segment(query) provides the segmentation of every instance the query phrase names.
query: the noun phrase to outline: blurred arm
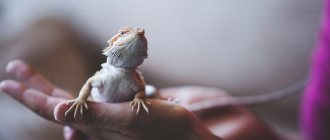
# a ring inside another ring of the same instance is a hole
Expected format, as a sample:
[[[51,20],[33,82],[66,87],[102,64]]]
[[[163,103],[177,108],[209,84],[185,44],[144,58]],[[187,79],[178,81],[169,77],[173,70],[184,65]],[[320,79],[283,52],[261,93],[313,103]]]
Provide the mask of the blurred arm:
[[[304,100],[302,108],[302,128],[305,140],[319,140],[330,139],[330,132],[329,134],[330,126],[330,0],[324,0],[324,11],[323,20],[321,28],[318,42],[317,47],[314,54],[312,67],[311,74],[311,80],[305,92]]]

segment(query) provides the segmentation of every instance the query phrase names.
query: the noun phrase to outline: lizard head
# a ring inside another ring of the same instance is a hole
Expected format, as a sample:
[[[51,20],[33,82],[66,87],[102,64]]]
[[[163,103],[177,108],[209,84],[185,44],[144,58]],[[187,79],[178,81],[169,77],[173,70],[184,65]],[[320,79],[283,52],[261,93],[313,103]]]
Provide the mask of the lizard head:
[[[135,68],[142,64],[144,60],[147,56],[147,41],[144,35],[144,29],[139,28],[135,28],[125,27],[120,29],[118,33],[111,38],[108,42],[109,46],[107,47],[103,50],[103,54],[107,56],[107,63],[109,63],[114,66],[118,67],[129,68]]]

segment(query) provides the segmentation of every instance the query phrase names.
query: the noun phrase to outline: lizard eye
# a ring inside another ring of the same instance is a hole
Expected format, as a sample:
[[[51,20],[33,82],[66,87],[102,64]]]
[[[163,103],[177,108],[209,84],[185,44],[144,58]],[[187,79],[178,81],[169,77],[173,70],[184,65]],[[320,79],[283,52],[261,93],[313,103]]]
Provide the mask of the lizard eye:
[[[124,35],[126,33],[123,31],[118,32],[121,34],[119,35]]]

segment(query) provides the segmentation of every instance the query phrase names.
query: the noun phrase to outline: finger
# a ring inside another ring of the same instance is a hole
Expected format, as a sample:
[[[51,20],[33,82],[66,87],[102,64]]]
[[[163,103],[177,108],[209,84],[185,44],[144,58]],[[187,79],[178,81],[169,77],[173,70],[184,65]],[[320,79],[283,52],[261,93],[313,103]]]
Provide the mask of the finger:
[[[77,113],[75,113],[75,110],[72,106],[74,105],[66,104],[66,102],[61,102],[55,107],[54,114],[55,120],[60,121],[58,122],[71,123],[80,124],[93,125],[95,124],[97,119],[101,119],[100,118],[98,115],[102,112],[99,111],[100,107],[94,107],[92,111],[91,108],[90,103],[88,103],[89,109],[88,111],[84,111],[83,113],[83,117],[80,116],[81,119],[78,120],[76,115],[81,115]],[[70,114],[69,113],[65,114],[68,110],[70,110],[74,111],[74,113]],[[96,104],[98,104],[97,102]],[[87,113],[88,112],[90,113]],[[92,113],[93,112],[95,113]]]
[[[112,130],[116,130],[123,131],[127,132],[129,130],[133,127],[137,127],[145,123],[150,122],[147,120],[153,120],[157,118],[161,118],[167,115],[171,117],[175,118],[175,116],[180,114],[164,114],[164,112],[171,112],[180,108],[184,108],[173,104],[170,104],[164,101],[156,100],[148,100],[153,104],[148,106],[149,112],[150,110],[149,114],[144,112],[140,112],[137,116],[135,111],[130,110],[130,105],[128,102],[118,103],[108,103],[92,102],[88,101],[87,103],[89,108],[88,110],[84,110],[82,117],[78,116],[79,119],[75,119],[73,114],[69,114],[68,116],[65,116],[65,112],[71,107],[64,102],[59,103],[55,108],[54,113],[56,120],[62,123],[69,124],[73,124],[73,125],[77,124],[81,126],[88,126],[102,128],[108,128]]]
[[[87,135],[76,129],[69,126],[64,126],[63,132],[64,136],[64,139],[67,140],[86,140],[88,139]]]
[[[12,75],[19,80],[24,82],[27,86],[40,90],[43,92],[47,93],[51,93],[52,92],[54,87],[53,88],[52,84],[47,80],[34,69],[22,61],[20,60],[14,60],[9,62],[6,68],[7,73],[8,73]]]
[[[52,93],[48,94],[51,96],[55,97],[59,97],[65,99],[71,100],[74,99],[74,96],[68,92],[59,88],[55,87]]]
[[[6,93],[15,98],[18,98],[19,94],[23,93],[26,89],[26,86],[17,82],[18,81],[10,80],[5,80],[0,83],[0,88],[2,92]]]
[[[205,87],[195,86],[183,86],[185,87],[180,87],[168,88],[162,89],[161,92],[160,91],[162,97],[168,98],[176,100],[180,100],[179,104],[187,105],[210,99],[217,98],[228,97],[228,93],[220,89],[214,88]]]
[[[184,87],[179,87],[162,89],[161,91],[162,97],[168,97],[173,98],[177,100],[180,100],[179,104],[183,106],[196,115],[200,116],[204,114],[208,114],[209,112],[213,112],[226,111],[230,110],[231,105],[229,104],[237,102],[232,98],[230,97],[228,93],[223,90],[215,88],[204,87],[196,86],[186,86]],[[218,108],[214,107],[217,106]]]
[[[7,73],[11,74],[12,75],[19,80],[25,83],[29,88],[33,88],[41,91],[49,95],[51,95],[55,97],[59,97],[67,99],[71,98],[73,97],[69,94],[56,88],[42,75],[33,68],[22,61],[20,60],[14,60],[9,62],[6,68]]]
[[[61,102],[55,107],[54,112],[54,116],[57,121],[68,124],[78,124],[92,126],[96,126],[100,127],[109,125],[109,123],[107,124],[105,123],[111,121],[112,125],[118,125],[118,122],[128,122],[134,118],[136,117],[135,113],[129,109],[130,107],[128,103],[118,103],[114,104],[95,102],[87,102],[89,109],[83,111],[83,116],[79,116],[82,114],[77,113],[77,115],[79,115],[75,117],[80,119],[75,119],[74,114],[67,114],[67,116],[65,116],[65,112],[72,106],[65,103],[67,102]]]
[[[57,105],[54,111],[55,118],[62,123],[67,124],[89,135],[100,139],[105,138],[112,139],[130,139],[138,137],[140,133],[147,133],[155,130],[154,129],[162,126],[166,120],[178,120],[178,122],[186,121],[186,117],[188,111],[182,107],[176,105],[170,104],[164,101],[156,100],[150,100],[153,106],[149,106],[152,111],[149,114],[145,113],[139,113],[139,115],[135,115],[135,111],[131,111],[129,108],[130,106],[128,102],[111,104],[111,103],[88,102],[89,110],[85,111],[82,118],[78,120],[74,119],[73,115],[65,116],[64,113],[70,106],[64,102]],[[108,131],[97,131],[102,129]],[[156,127],[149,127],[154,126]]]
[[[73,114],[68,115],[70,116],[65,116],[64,113],[70,106],[63,102],[58,104],[55,108],[54,113],[56,120],[63,124],[67,124],[77,129],[86,133],[87,135],[102,139],[102,138],[113,139],[123,139],[132,140],[132,137],[136,137],[135,136],[131,127],[130,129],[130,125],[137,117],[133,111],[129,110],[129,103],[119,103],[107,105],[110,103],[88,102],[89,110],[84,111],[82,116],[78,116],[79,119],[75,119]],[[101,128],[108,131],[96,131]]]
[[[62,99],[48,96],[45,94],[37,90],[27,88],[25,85],[13,80],[4,80],[6,81],[2,81],[0,85],[0,89],[5,93],[11,96],[15,99],[22,103],[24,105],[31,110],[42,117],[48,120],[55,121],[54,116],[53,114],[55,106],[62,101],[64,100]]]

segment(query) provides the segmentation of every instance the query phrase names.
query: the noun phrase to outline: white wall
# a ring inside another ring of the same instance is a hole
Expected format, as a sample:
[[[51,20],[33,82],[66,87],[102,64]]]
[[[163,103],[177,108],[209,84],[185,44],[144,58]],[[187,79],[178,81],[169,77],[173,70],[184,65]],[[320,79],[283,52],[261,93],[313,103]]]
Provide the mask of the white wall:
[[[119,1],[98,0],[90,1],[86,0],[60,1],[51,0],[47,1],[36,0],[30,1],[20,0],[8,1],[4,1],[6,16],[4,22],[11,26],[13,30],[17,30],[24,22],[33,20],[35,15],[45,15],[49,13],[56,15],[64,15],[72,19],[89,32],[106,46],[106,40],[122,26],[135,26],[144,27],[149,40],[150,56],[143,67],[149,81],[163,87],[170,86],[191,84],[206,85],[224,88],[234,93],[242,94],[261,93],[282,87],[295,81],[306,74],[311,50],[316,36],[319,22],[320,0],[252,0],[248,1],[242,0],[237,1],[221,0],[198,1],[186,0],[177,1],[173,0],[161,1],[150,0],[138,1],[123,0]]]

